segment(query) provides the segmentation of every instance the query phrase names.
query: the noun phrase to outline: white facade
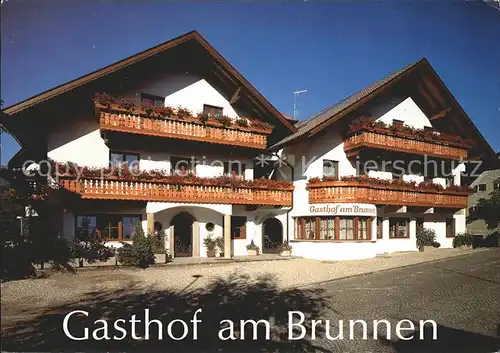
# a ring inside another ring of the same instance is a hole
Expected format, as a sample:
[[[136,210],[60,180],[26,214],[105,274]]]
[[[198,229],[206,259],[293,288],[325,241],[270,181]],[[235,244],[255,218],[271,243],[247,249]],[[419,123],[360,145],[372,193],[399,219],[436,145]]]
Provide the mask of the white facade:
[[[248,211],[245,207],[225,204],[148,202],[140,208],[124,205],[114,208],[104,207],[100,209],[93,206],[80,208],[78,211],[66,210],[62,222],[62,232],[65,238],[71,239],[75,236],[77,216],[87,216],[136,215],[140,217],[144,232],[148,231],[148,214],[154,214],[154,222],[160,222],[168,239],[172,228],[171,223],[175,216],[182,213],[191,216],[193,220],[190,237],[193,256],[206,257],[207,253],[203,241],[207,237],[224,237],[224,216],[245,217],[246,238],[242,239],[231,239],[231,254],[235,256],[247,255],[246,245],[253,241],[262,251],[263,247],[263,223],[270,218],[277,218],[282,226],[280,242],[286,231],[286,209],[267,207],[260,207],[254,211]],[[91,114],[74,117],[69,115],[64,121],[51,130],[47,137],[48,157],[59,162],[75,161],[79,166],[106,167],[110,164],[110,151],[122,151],[114,148],[110,148],[102,136],[97,118]],[[187,108],[195,115],[203,111],[203,105],[206,104],[222,108],[223,114],[233,118],[246,117],[245,112],[237,112],[227,99],[204,79],[196,75],[187,73],[179,74],[170,73],[161,76],[153,82],[142,83],[123,96],[140,106],[141,93],[164,97],[167,106]],[[243,178],[251,181],[254,177],[253,159],[244,153],[239,154],[234,148],[232,153],[215,152],[199,147],[196,153],[173,148],[168,150],[149,150],[143,147],[127,146],[123,153],[135,153],[139,155],[139,169],[144,170],[163,170],[169,172],[172,166],[172,157],[179,157],[191,162],[192,158],[196,161],[195,174],[200,177],[212,177],[224,175],[224,162],[244,163]],[[120,241],[107,241],[108,246],[121,247]],[[172,247],[172,243],[167,242],[167,248]],[[213,229],[206,226],[213,223]],[[175,247],[170,250],[175,255]]]
[[[309,193],[305,186],[310,178],[323,176],[323,160],[338,161],[338,177],[360,175],[357,164],[345,154],[342,133],[333,126],[311,139],[285,148],[279,152],[294,166],[294,177],[293,208],[258,207],[255,211],[242,206],[215,204],[148,202],[139,207],[122,205],[118,208],[98,210],[91,208],[65,212],[63,219],[63,234],[70,239],[75,235],[77,215],[109,214],[137,215],[141,217],[143,230],[148,231],[148,215],[153,215],[155,222],[159,222],[168,237],[177,237],[180,230],[172,227],[175,217],[181,214],[190,219],[188,234],[183,235],[185,240],[190,243],[192,256],[207,257],[204,239],[208,237],[225,237],[225,217],[244,219],[245,238],[232,238],[231,243],[231,256],[247,255],[246,246],[253,241],[260,249],[264,248],[264,224],[270,219],[277,219],[276,237],[279,241],[290,240],[293,255],[322,260],[342,260],[372,258],[378,254],[402,251],[416,251],[416,232],[417,222],[421,222],[425,228],[433,229],[442,248],[452,247],[452,238],[446,238],[446,220],[453,218],[456,232],[465,231],[465,214],[462,209],[449,214],[429,209],[414,212],[405,207],[389,210],[370,204],[309,204]],[[68,116],[63,123],[50,130],[47,140],[48,157],[60,162],[71,161],[83,166],[105,167],[109,165],[110,149],[101,135],[97,118],[90,115]],[[153,82],[140,84],[125,96],[139,105],[141,93],[164,97],[165,105],[187,108],[196,114],[202,111],[204,103],[223,108],[224,114],[232,118],[245,117],[246,113],[236,111],[229,101],[203,78],[188,73],[178,74],[165,74]],[[205,152],[203,148],[194,156],[186,152],[173,149],[159,151],[131,146],[125,151],[139,154],[139,167],[144,170],[158,169],[170,171],[172,157],[194,158],[199,162],[196,166],[196,176],[208,177],[223,175],[223,162],[238,161],[245,164],[244,178],[250,180],[254,178],[253,159],[247,155]],[[314,240],[297,239],[297,219],[317,216],[355,217],[369,221],[371,239],[355,240]],[[390,124],[396,119],[416,128],[431,127],[430,121],[410,97],[398,97],[390,101],[371,108],[369,113],[381,121]],[[407,219],[408,238],[390,238],[391,222],[399,219]],[[392,172],[375,168],[366,173],[371,177],[392,179]],[[274,171],[276,179],[290,180],[292,175],[287,165]],[[453,184],[460,185],[460,175],[463,165],[457,165],[454,171]],[[421,175],[405,174],[403,180],[421,182],[425,178]],[[176,249],[175,242],[168,240],[168,246],[175,257]],[[446,180],[436,177],[433,182],[445,185]],[[120,246],[119,242],[109,242],[109,246]]]
[[[416,210],[406,207],[380,207],[364,204],[309,204],[309,193],[306,188],[309,179],[316,177],[323,178],[323,160],[338,161],[338,177],[361,175],[361,164],[349,159],[344,151],[343,138],[335,126],[330,128],[307,140],[285,148],[279,152],[294,166],[294,205],[289,215],[289,223],[293,225],[296,219],[319,216],[362,217],[370,219],[372,240],[337,240],[339,241],[297,239],[297,229],[290,229],[288,234],[295,255],[324,260],[343,260],[375,257],[378,254],[406,251],[418,251],[416,244],[416,235],[417,221],[421,222],[424,228],[433,229],[436,234],[436,241],[440,243],[440,248],[451,248],[453,238],[446,236],[446,220],[453,219],[455,234],[465,231],[465,210],[454,210],[446,211],[429,208]],[[419,129],[432,126],[429,120],[410,97],[398,97],[390,101],[371,108],[368,113],[387,124],[392,124],[395,119],[405,124]],[[407,220],[408,236],[404,238],[390,238],[390,221]],[[392,179],[393,175],[390,169],[385,171],[376,168],[367,172],[367,176],[385,179]],[[460,172],[464,170],[464,165],[458,163],[453,171],[452,181],[456,185],[461,185]],[[424,175],[404,174],[403,180],[408,181],[423,182]],[[284,166],[278,173],[279,177],[290,180],[290,171]],[[442,178],[434,178],[433,182],[445,186],[446,181]],[[349,211],[356,209],[372,210],[368,213]],[[330,210],[329,214],[320,211],[326,207]],[[378,222],[382,223],[379,231],[376,227]],[[382,234],[377,237],[377,232]]]

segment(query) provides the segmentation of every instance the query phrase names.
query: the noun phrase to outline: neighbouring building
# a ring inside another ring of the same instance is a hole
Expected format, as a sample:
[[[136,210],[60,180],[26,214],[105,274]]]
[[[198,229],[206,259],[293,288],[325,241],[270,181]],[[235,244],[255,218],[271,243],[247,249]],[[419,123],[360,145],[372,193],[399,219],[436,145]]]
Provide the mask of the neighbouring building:
[[[490,170],[487,170],[481,173],[470,185],[470,186],[473,191],[468,198],[468,205],[467,216],[469,216],[476,206],[479,199],[484,198],[488,198],[490,193],[496,190],[500,189],[500,169],[494,169]],[[485,222],[482,220],[475,220],[467,224],[467,232],[473,235],[488,236],[492,231],[487,229]],[[500,152],[497,155],[500,162]]]
[[[113,247],[130,240],[136,224],[140,222],[145,231],[165,231],[169,237],[168,246],[174,256],[207,257],[204,238],[222,236],[224,243],[223,256],[247,255],[246,245],[253,241],[264,252],[275,252],[278,245],[289,239],[295,256],[335,260],[375,257],[379,253],[416,250],[416,230],[419,225],[435,230],[442,247],[450,247],[454,234],[464,231],[468,192],[462,174],[467,172],[469,159],[489,159],[493,151],[426,60],[422,59],[306,120],[298,122],[278,111],[201,36],[194,31],[6,108],[2,122],[21,144],[22,149],[9,163],[15,167],[29,166],[42,171],[50,170],[48,196],[43,206],[50,215],[52,230],[69,239],[97,232]],[[430,160],[441,166],[428,172],[421,164]]]

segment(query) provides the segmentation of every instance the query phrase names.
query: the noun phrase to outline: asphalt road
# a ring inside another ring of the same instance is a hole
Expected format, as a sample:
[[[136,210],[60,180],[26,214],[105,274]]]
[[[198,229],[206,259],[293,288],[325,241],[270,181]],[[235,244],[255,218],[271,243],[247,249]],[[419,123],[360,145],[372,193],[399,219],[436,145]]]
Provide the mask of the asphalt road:
[[[360,339],[363,330],[355,330],[357,339],[353,340],[332,341],[324,339],[319,342],[319,346],[333,352],[390,352],[405,353],[409,352],[430,353],[438,352],[455,353],[478,353],[495,352],[500,350],[500,276],[500,248],[488,252],[450,259],[331,282],[322,286],[332,307],[324,316],[331,319],[338,327],[338,320],[362,319],[370,323],[374,320],[388,319],[394,326],[399,320],[408,319],[416,323],[420,320],[434,320],[437,324],[437,340],[432,339],[432,329],[424,330],[424,340],[420,340],[419,333],[415,334],[413,339],[408,341],[398,340],[389,341],[382,339]]]

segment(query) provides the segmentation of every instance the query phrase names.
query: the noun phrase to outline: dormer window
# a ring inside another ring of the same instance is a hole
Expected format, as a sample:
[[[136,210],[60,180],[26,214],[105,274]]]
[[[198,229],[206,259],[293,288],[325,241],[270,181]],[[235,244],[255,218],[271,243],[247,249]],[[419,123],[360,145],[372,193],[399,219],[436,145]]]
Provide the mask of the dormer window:
[[[334,179],[338,179],[338,161],[336,161],[324,159],[323,162],[323,177],[328,177]]]
[[[217,117],[221,117],[223,114],[223,109],[224,108],[215,106],[204,104],[203,109],[203,113],[213,118]]]
[[[399,120],[393,119],[393,125],[398,128],[401,128],[403,126],[404,122],[401,120]]]
[[[153,95],[145,93],[142,93],[141,96],[141,103],[145,104],[154,105],[152,106],[162,107],[164,106],[165,98],[160,96]]]
[[[229,162],[224,162],[224,175],[230,176],[233,177],[239,177],[244,179],[245,169],[245,164],[237,161],[233,161]]]

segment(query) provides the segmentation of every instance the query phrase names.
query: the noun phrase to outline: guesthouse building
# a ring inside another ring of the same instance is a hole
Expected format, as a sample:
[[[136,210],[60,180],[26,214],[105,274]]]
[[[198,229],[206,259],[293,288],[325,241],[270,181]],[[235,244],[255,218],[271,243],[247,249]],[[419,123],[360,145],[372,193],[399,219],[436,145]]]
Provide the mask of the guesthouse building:
[[[247,255],[247,246],[253,241],[263,253],[275,253],[280,244],[289,240],[293,255],[309,258],[335,260],[369,258],[381,253],[416,250],[416,234],[419,227],[433,229],[442,248],[451,247],[453,236],[465,230],[465,210],[469,193],[466,174],[473,167],[469,160],[487,160],[495,154],[427,61],[422,59],[303,121],[298,122],[281,113],[197,32],[193,31],[4,109],[3,123],[23,148],[9,163],[13,167],[44,173],[49,191],[43,207],[51,212],[51,230],[68,239],[97,233],[112,247],[131,240],[134,229],[139,222],[146,232],[164,232],[167,236],[167,246],[173,256],[206,257],[204,239],[221,237],[224,244],[217,255],[227,257]]]

